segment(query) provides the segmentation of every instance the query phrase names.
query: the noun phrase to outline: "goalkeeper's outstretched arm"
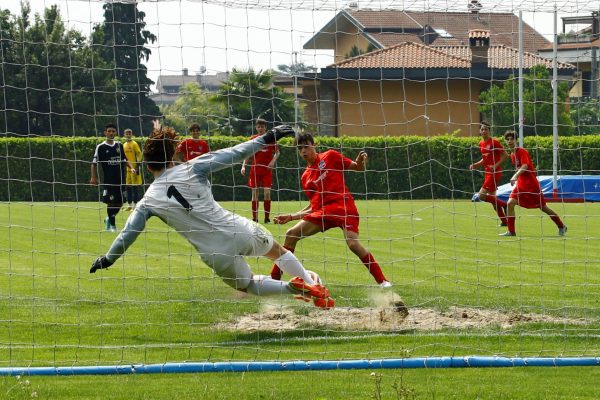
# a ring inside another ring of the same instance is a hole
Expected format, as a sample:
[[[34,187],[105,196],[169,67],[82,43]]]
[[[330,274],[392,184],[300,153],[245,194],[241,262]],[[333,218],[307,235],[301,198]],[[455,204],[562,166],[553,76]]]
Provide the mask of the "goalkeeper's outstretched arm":
[[[194,172],[199,175],[207,176],[212,172],[218,171],[244,161],[268,145],[288,136],[294,136],[295,132],[292,128],[286,125],[282,125],[274,128],[263,135],[252,140],[244,142],[232,147],[211,152],[190,161]]]
[[[129,217],[123,229],[113,242],[106,255],[100,257],[95,260],[90,270],[90,273],[94,273],[99,269],[104,269],[109,267],[120,258],[135,241],[139,235],[145,228],[146,222],[153,214],[146,208],[142,206],[138,206]]]

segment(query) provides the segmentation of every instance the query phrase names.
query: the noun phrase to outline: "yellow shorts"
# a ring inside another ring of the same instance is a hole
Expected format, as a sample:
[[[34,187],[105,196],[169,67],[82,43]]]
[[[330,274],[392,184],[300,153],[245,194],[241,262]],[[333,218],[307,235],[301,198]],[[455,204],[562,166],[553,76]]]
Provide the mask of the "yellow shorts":
[[[142,183],[142,177],[141,173],[135,174],[128,170],[126,173],[126,185],[141,185]]]

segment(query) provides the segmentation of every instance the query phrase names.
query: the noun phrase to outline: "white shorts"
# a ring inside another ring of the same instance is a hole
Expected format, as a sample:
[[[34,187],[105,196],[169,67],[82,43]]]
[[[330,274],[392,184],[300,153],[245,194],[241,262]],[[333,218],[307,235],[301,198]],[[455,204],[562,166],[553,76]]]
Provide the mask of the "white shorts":
[[[269,252],[273,246],[274,242],[273,235],[258,224],[244,218],[244,223],[237,224],[233,238],[230,243],[222,243],[215,248],[215,252],[208,254],[202,254],[201,257],[205,263],[209,266],[230,286],[236,289],[245,289],[252,278],[253,274],[245,259],[246,256],[262,256]]]

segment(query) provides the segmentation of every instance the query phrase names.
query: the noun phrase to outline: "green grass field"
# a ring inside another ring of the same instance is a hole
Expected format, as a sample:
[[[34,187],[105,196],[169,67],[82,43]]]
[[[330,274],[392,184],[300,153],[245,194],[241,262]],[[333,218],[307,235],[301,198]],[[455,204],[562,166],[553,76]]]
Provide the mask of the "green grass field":
[[[566,237],[558,237],[554,223],[538,210],[517,209],[517,238],[503,238],[490,204],[461,201],[379,201],[357,202],[362,215],[361,237],[410,309],[430,308],[442,311],[454,306],[514,313],[538,313],[552,317],[582,320],[577,324],[545,322],[464,329],[443,329],[430,332],[406,329],[390,333],[302,327],[289,332],[221,330],[217,325],[241,315],[260,312],[266,302],[293,308],[298,313],[309,313],[310,306],[285,298],[263,299],[239,295],[213,275],[184,240],[155,218],[128,253],[111,268],[93,275],[88,272],[93,259],[106,251],[116,234],[101,231],[105,208],[97,203],[0,203],[0,367],[105,365],[191,361],[283,360],[326,360],[436,356],[496,355],[509,357],[600,356],[600,259],[597,252],[600,241],[600,204],[551,204],[570,228]],[[598,368],[521,368],[517,369],[374,371],[333,371],[315,374],[310,372],[277,373],[161,375],[106,377],[30,377],[28,386],[12,377],[0,377],[0,398],[30,398],[33,392],[41,398],[284,398],[597,398]],[[306,267],[319,273],[330,289],[339,307],[369,308],[374,282],[357,258],[347,250],[338,229],[302,241],[296,252]],[[305,203],[274,203],[275,213],[299,210]],[[256,273],[268,273],[271,265],[265,260],[249,260]],[[249,202],[223,203],[244,216],[249,214]],[[288,225],[267,227],[281,243]],[[127,212],[118,215],[118,226],[122,228]]]

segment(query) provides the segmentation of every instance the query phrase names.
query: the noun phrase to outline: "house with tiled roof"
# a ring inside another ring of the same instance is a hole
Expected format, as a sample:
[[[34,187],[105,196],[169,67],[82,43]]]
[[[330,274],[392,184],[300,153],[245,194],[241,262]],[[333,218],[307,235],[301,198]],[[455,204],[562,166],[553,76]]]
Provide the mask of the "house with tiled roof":
[[[304,45],[304,49],[328,49],[334,51],[334,63],[322,69],[317,79],[302,82],[305,90],[316,94],[313,102],[308,102],[306,115],[312,116],[320,134],[338,136],[438,135],[453,132],[466,136],[477,135],[481,120],[479,98],[480,93],[494,83],[499,83],[518,73],[518,17],[507,13],[482,13],[478,9],[468,13],[452,13],[381,10],[358,10],[348,9],[339,13]],[[552,60],[536,55],[537,49],[550,44],[547,40],[527,24],[523,24],[523,71],[540,64],[552,69]],[[574,72],[574,66],[562,62],[558,68],[561,79],[570,79]],[[361,55],[347,58],[358,50]]]
[[[518,48],[518,32],[519,22],[518,17],[510,13],[460,12],[428,12],[393,10],[363,10],[350,8],[341,11],[309,40],[304,44],[303,49],[317,50],[321,49],[334,50],[334,62],[342,61],[354,46],[365,53],[367,48],[382,49],[408,41],[437,46],[469,45],[469,31],[488,31],[492,42],[496,45]],[[526,52],[533,53],[550,43],[546,38],[530,26],[524,22],[523,27],[523,47]]]
[[[559,61],[569,63],[577,67],[578,73],[573,87],[571,90],[571,96],[575,98],[598,98],[600,93],[600,76],[598,64],[600,57],[600,12],[594,12],[590,15],[586,16],[576,16],[562,17],[563,26],[562,30],[564,33],[558,36],[557,51],[557,58]],[[539,50],[539,54],[545,57],[552,57],[554,51],[553,44],[549,44]],[[585,27],[576,31],[571,31],[567,32],[567,26],[582,25]]]
[[[215,92],[219,89],[220,85],[228,79],[228,72],[218,72],[215,74],[206,74],[202,71],[193,75],[189,74],[188,69],[184,68],[181,74],[160,74],[156,83],[156,92],[149,96],[159,105],[169,105],[174,103],[181,95],[181,88],[190,83],[196,83],[204,90],[210,92]]]

